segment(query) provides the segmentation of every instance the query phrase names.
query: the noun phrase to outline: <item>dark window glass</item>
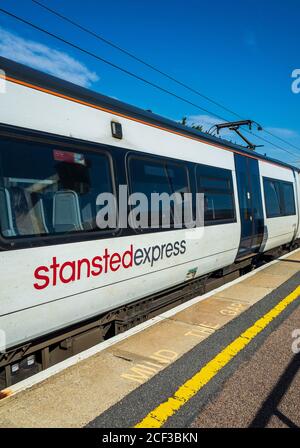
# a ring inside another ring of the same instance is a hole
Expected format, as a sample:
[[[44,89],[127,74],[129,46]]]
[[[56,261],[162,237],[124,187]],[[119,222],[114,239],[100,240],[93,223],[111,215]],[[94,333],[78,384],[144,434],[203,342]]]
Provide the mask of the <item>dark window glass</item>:
[[[183,194],[189,192],[187,172],[184,166],[167,162],[162,162],[145,158],[131,158],[129,163],[130,175],[131,193],[143,193],[147,198],[147,209],[143,210],[142,204],[138,203],[141,213],[147,213],[147,227],[151,228],[151,223],[155,222],[159,223],[158,227],[163,227],[163,223],[170,222],[171,226],[174,224],[174,204],[167,201],[153,201],[151,194],[154,193],[161,194],[166,193],[170,196],[176,192]],[[169,212],[171,209],[171,215]]]
[[[204,193],[204,220],[205,224],[218,224],[231,222],[235,222],[235,212],[234,197],[231,171],[229,170],[202,165],[197,165],[197,177],[198,193]]]
[[[285,215],[296,215],[295,206],[294,191],[292,183],[282,183],[282,195],[284,207],[284,211]]]
[[[200,187],[203,189],[213,189],[230,190],[230,183],[228,179],[223,179],[211,178],[203,176],[201,176],[200,181]]]
[[[105,155],[80,150],[75,147],[70,150],[54,144],[44,144],[35,142],[15,141],[8,139],[1,139],[0,144],[0,214],[2,234],[6,237],[18,237],[99,230],[96,225],[96,215],[99,208],[96,204],[96,197],[103,192],[112,192],[112,184],[109,160]]]
[[[232,196],[228,194],[223,194],[215,193],[211,192],[211,193],[205,195],[205,221],[231,220],[234,216],[233,209],[233,203]]]
[[[275,181],[268,179],[264,178],[264,188],[265,198],[267,217],[273,217],[280,216],[281,214],[279,185],[277,181]]]
[[[283,181],[266,178],[264,178],[264,189],[266,208],[266,213],[268,218],[291,215],[295,214],[295,203],[293,187],[292,183]]]
[[[166,166],[168,178],[169,179],[170,187],[172,193],[176,192],[183,193],[187,193],[189,190],[188,185],[187,174],[186,170],[183,166],[168,164]]]

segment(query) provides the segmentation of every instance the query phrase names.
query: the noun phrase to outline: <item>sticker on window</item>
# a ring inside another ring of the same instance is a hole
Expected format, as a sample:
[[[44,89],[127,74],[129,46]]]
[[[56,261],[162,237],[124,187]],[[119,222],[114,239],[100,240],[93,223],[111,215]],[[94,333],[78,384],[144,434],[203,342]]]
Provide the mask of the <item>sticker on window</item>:
[[[86,165],[85,159],[83,154],[71,152],[56,150],[53,151],[53,156],[55,161],[78,164],[82,165]]]

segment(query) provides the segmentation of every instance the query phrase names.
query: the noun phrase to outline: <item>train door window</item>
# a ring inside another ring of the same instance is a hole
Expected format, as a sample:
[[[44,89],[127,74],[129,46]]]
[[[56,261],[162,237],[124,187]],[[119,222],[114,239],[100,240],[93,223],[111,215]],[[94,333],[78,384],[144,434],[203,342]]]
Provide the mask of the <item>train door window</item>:
[[[197,184],[197,191],[204,194],[204,221],[205,225],[210,225],[230,223],[236,221],[233,186],[232,179],[232,174],[230,170],[203,165],[198,165],[196,170]]]
[[[295,202],[293,185],[292,183],[284,182],[282,182],[281,187],[282,193],[282,197],[284,209],[284,213],[286,216],[289,215],[295,215],[296,213],[295,206]]]
[[[131,193],[144,193],[147,199],[147,210],[143,210],[140,203],[141,213],[146,213],[147,217],[139,221],[147,222],[146,227],[154,227],[153,222],[157,223],[159,228],[164,227],[164,222],[166,228],[170,222],[170,227],[174,227],[173,203],[166,201],[152,201],[152,193],[156,193],[160,195],[166,193],[170,196],[176,192],[183,194],[189,191],[187,171],[183,165],[166,161],[160,161],[146,157],[131,157],[129,160],[129,170]]]
[[[5,139],[0,139],[0,197],[1,201],[0,214],[2,233],[4,237],[21,237],[51,235],[65,233],[99,230],[96,225],[96,216],[99,208],[96,204],[96,199],[99,193],[113,191],[111,169],[109,159],[105,154],[86,151],[82,151],[76,148],[67,148],[54,144],[46,144],[33,141]]]

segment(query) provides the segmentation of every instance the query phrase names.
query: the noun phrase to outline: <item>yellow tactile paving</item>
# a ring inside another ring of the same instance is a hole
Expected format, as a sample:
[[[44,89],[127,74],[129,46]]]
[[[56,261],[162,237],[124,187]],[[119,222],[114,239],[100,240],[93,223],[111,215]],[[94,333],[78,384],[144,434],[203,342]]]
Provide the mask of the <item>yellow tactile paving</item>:
[[[292,293],[287,296],[245,331],[242,333],[211,360],[194,375],[178,388],[174,394],[154,409],[135,426],[138,428],[159,428],[163,426],[169,418],[175,414],[178,410],[198,392],[225,366],[259,334],[262,330],[268,326],[271,321],[281,313],[292,303],[296,300],[299,300],[300,286],[298,286]]]

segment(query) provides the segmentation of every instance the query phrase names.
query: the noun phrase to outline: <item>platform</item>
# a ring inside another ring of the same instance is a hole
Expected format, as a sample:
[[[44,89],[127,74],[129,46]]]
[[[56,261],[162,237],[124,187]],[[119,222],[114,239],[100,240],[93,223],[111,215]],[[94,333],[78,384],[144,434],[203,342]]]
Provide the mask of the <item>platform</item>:
[[[287,425],[287,421],[300,427],[299,413],[295,416],[296,399],[294,391],[290,391],[290,398],[279,412],[279,402],[272,407],[275,413],[265,419],[259,411],[275,388],[277,397],[287,385],[279,381],[286,370],[289,379],[292,371],[299,384],[298,370],[299,360],[292,350],[292,331],[300,326],[299,320],[300,314],[300,250],[297,250],[209,293],[191,300],[121,335],[115,337],[2,392],[0,403],[0,427],[135,427],[242,426]],[[278,412],[287,416],[280,419]],[[288,409],[290,401],[293,409]]]

